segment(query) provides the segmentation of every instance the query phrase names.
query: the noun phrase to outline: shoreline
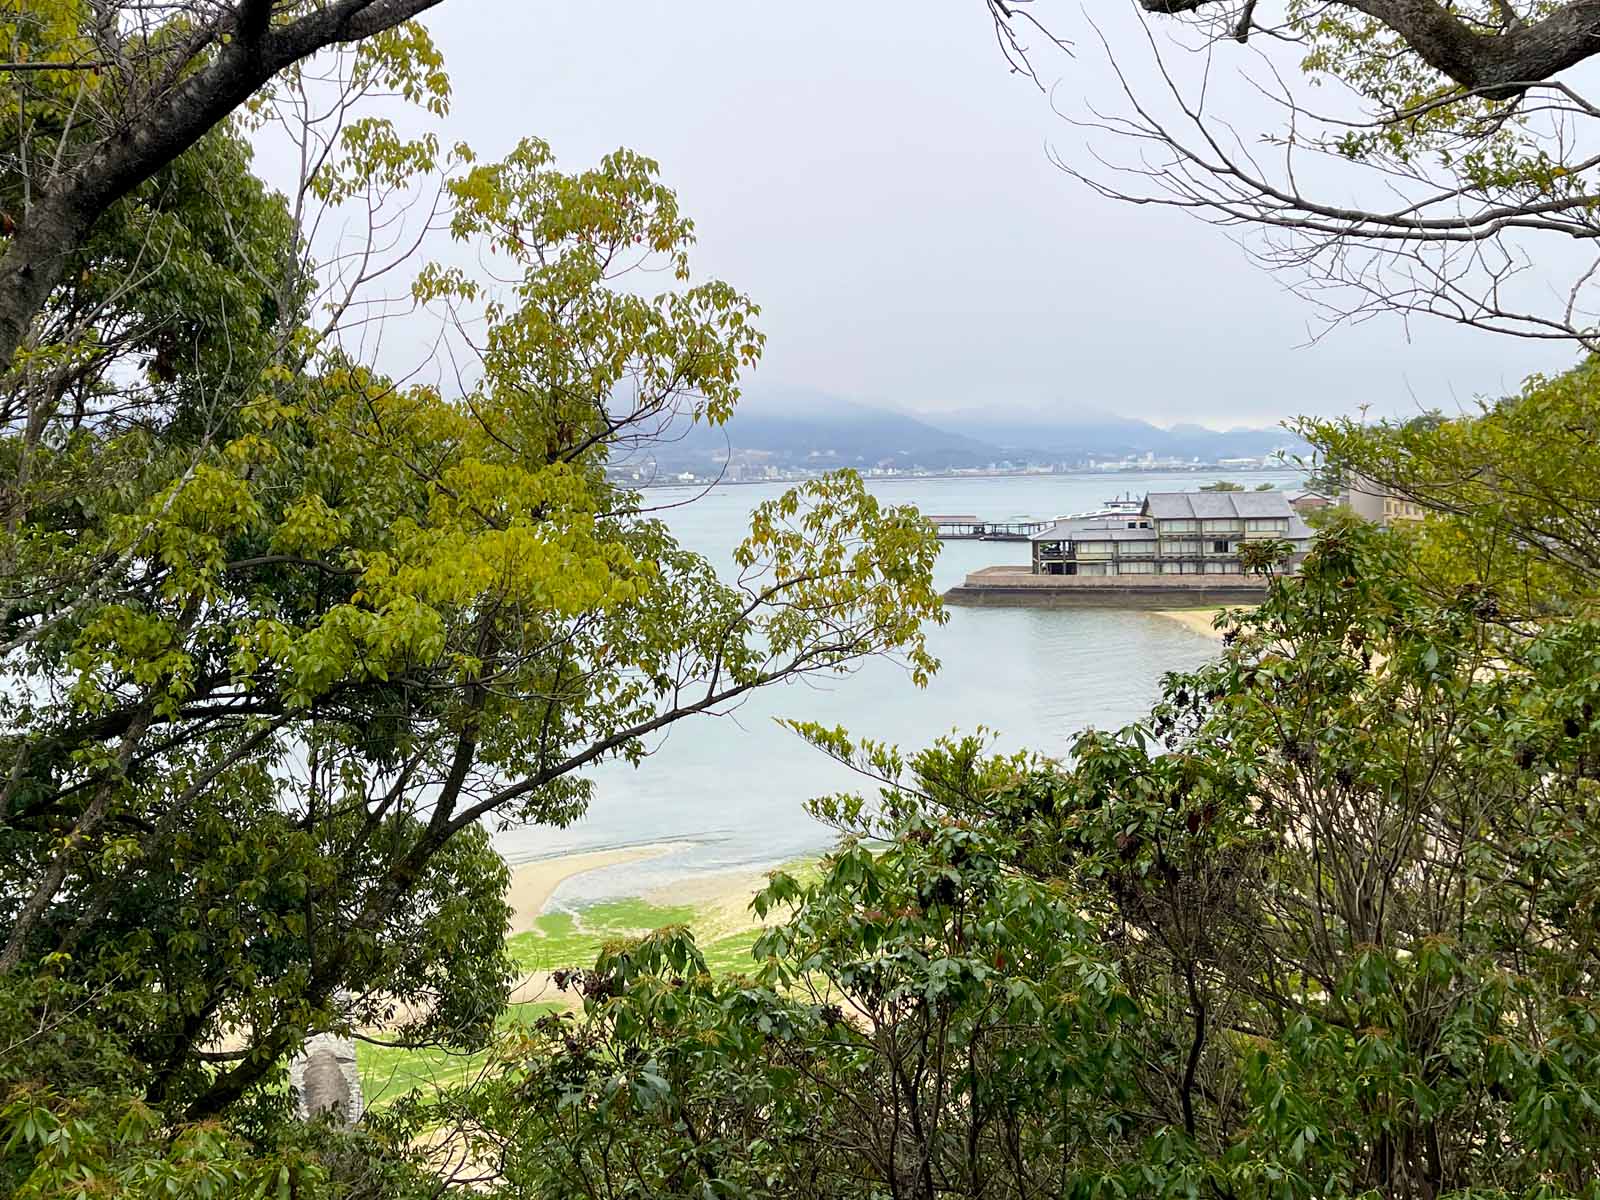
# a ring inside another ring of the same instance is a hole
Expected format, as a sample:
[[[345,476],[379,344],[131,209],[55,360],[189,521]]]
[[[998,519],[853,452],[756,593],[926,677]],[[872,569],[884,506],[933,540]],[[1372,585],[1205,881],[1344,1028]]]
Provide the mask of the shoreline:
[[[1208,638],[1219,643],[1223,640],[1221,631],[1213,627],[1212,623],[1217,615],[1228,606],[1217,606],[1204,608],[1151,610],[1153,615],[1175,622],[1192,632]]]
[[[570,853],[509,866],[511,878],[505,898],[512,911],[507,930],[508,936],[531,931],[539,917],[544,914],[550,899],[561,884],[574,877],[610,867],[662,857],[685,847],[686,843],[678,841],[657,843],[615,849]]]

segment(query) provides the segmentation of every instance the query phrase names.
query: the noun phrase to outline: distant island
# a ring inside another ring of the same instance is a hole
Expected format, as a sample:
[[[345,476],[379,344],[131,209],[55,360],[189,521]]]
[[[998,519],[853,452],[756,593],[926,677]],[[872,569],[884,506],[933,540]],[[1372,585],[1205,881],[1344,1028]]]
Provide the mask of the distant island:
[[[1192,424],[1163,428],[1143,421],[1101,414],[1063,413],[1060,417],[1000,418],[981,412],[956,412],[929,417],[851,401],[821,393],[780,393],[747,399],[724,427],[690,426],[651,444],[649,455],[614,458],[608,470],[619,481],[639,486],[683,484],[708,481],[739,482],[789,481],[848,467],[870,477],[1044,474],[1087,471],[1240,472],[1278,469],[1307,447],[1283,429],[1214,430]]]

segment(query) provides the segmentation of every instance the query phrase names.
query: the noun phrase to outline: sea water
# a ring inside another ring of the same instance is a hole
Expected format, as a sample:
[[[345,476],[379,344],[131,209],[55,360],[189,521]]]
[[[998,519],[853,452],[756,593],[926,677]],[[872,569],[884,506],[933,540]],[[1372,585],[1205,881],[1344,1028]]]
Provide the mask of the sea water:
[[[916,688],[902,667],[885,660],[871,660],[846,677],[818,677],[764,689],[725,715],[690,717],[649,740],[650,753],[638,767],[609,762],[591,770],[596,793],[588,814],[566,830],[527,825],[496,833],[496,844],[511,863],[582,851],[670,841],[676,848],[664,856],[578,876],[564,884],[559,896],[569,903],[640,893],[688,876],[775,864],[826,849],[836,835],[805,814],[804,801],[822,794],[873,787],[776,724],[779,718],[819,721],[914,751],[941,734],[991,728],[999,752],[1027,748],[1058,757],[1084,727],[1117,728],[1141,716],[1157,696],[1163,673],[1196,667],[1218,652],[1216,641],[1155,613],[1109,609],[952,608],[948,624],[928,630],[930,649],[943,665],[927,689]],[[885,503],[913,504],[930,514],[972,514],[988,520],[1044,519],[1094,508],[1116,495],[1196,489],[1216,474],[1096,474],[869,480],[869,489]],[[790,484],[648,489],[644,495],[682,542],[732,573],[731,552],[747,531],[751,508]],[[1029,562],[1027,542],[944,542],[934,573],[942,591],[978,567]],[[1248,488],[1265,481],[1293,490],[1299,474],[1254,472],[1237,476]]]

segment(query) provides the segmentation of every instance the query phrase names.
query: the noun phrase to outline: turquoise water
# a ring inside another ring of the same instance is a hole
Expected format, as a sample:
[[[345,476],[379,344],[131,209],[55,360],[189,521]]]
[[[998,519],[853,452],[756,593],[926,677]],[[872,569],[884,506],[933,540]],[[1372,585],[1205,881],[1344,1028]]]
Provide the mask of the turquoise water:
[[[1147,612],[952,607],[950,623],[931,632],[930,645],[943,667],[928,688],[918,690],[902,670],[888,661],[870,661],[851,676],[768,688],[725,717],[690,718],[652,742],[653,752],[638,768],[607,763],[592,773],[598,789],[589,815],[567,830],[520,827],[496,834],[501,851],[513,862],[576,851],[663,841],[681,842],[681,849],[663,858],[597,872],[569,881],[561,895],[570,902],[637,893],[683,876],[780,862],[827,847],[832,833],[805,815],[801,804],[812,796],[857,786],[857,779],[774,723],[778,716],[840,724],[853,733],[916,748],[942,733],[984,726],[997,731],[999,748],[1063,754],[1073,734],[1088,726],[1116,727],[1142,714],[1154,698],[1163,672],[1194,667],[1216,653],[1215,641]],[[885,502],[915,504],[927,513],[975,514],[990,520],[1051,517],[1094,507],[1117,493],[1194,489],[1211,475],[1101,475],[872,481],[868,486]],[[751,507],[783,490],[783,485],[728,485],[662,515],[683,543],[722,564],[744,534]],[[948,542],[935,569],[941,591],[981,566],[1028,562],[1027,543]],[[695,490],[652,489],[646,503],[664,505],[691,499]],[[1297,475],[1261,473],[1238,477],[1249,486],[1266,481],[1296,487]]]

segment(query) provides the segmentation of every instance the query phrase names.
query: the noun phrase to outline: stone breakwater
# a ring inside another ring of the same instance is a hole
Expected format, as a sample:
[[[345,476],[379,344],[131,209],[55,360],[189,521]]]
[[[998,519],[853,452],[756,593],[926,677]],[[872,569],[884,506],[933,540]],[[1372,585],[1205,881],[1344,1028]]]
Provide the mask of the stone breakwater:
[[[1227,574],[1116,576],[1034,575],[1027,567],[1001,566],[981,569],[968,575],[964,582],[943,594],[947,603],[974,606],[1103,607],[1161,610],[1180,608],[1258,604],[1268,590],[1264,579]]]

